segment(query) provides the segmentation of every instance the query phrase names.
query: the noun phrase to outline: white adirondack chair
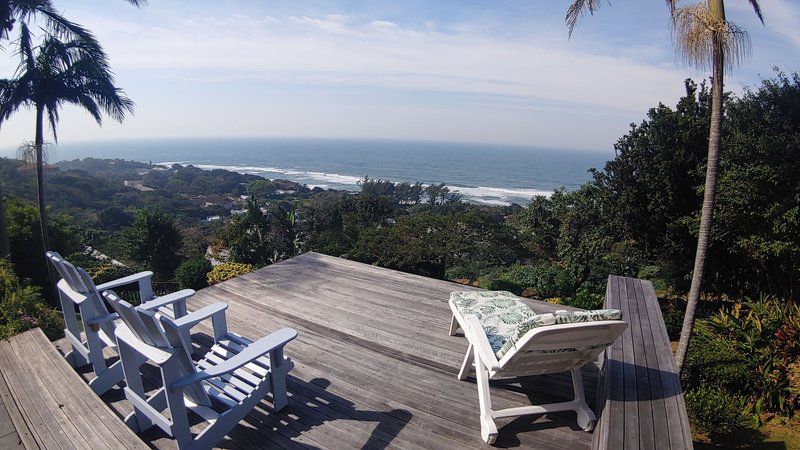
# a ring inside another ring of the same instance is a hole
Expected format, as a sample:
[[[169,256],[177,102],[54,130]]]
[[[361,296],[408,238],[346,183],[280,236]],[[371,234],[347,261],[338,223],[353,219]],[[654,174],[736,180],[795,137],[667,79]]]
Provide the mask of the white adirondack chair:
[[[284,346],[298,335],[294,329],[284,328],[254,342],[228,331],[225,316],[226,303],[212,304],[177,319],[132,306],[108,290],[103,294],[127,326],[120,326],[115,330],[127,386],[123,391],[135,410],[126,419],[126,423],[139,433],[155,425],[176,440],[179,449],[209,449],[221,440],[271,391],[274,411],[282,409],[288,402],[286,388],[286,376],[294,364],[283,353]],[[191,327],[211,317],[215,343],[199,362],[194,363],[189,335]],[[149,361],[160,368],[163,386],[148,396],[143,388],[141,366]],[[194,437],[190,429],[188,411],[194,412],[209,424]],[[218,412],[212,405],[223,411]]]
[[[498,433],[494,419],[564,411],[576,411],[578,426],[590,432],[596,423],[596,417],[586,402],[580,367],[593,360],[618,338],[627,327],[618,310],[581,311],[572,313],[564,311],[548,314],[537,314],[510,292],[467,292],[453,292],[449,303],[453,314],[449,335],[455,335],[458,328],[462,330],[470,343],[457,379],[465,380],[471,371],[475,370],[479,396],[481,435],[484,441],[490,444],[494,443]],[[571,401],[496,410],[492,409],[489,380],[514,378],[524,376],[561,373],[567,371],[571,373],[575,398]]]
[[[107,347],[116,350],[114,332],[118,318],[116,312],[111,314],[99,293],[105,290],[128,285],[138,284],[141,303],[140,307],[179,317],[186,315],[186,299],[194,294],[194,290],[185,290],[159,297],[153,295],[151,284],[152,272],[142,272],[96,286],[91,278],[83,269],[72,264],[56,252],[50,251],[45,255],[62,278],[57,286],[65,322],[65,335],[72,349],[66,356],[69,363],[76,369],[90,363],[96,376],[88,385],[100,396],[124,379],[120,360],[108,365],[102,350]],[[80,320],[83,330],[82,334],[76,307],[80,313]]]

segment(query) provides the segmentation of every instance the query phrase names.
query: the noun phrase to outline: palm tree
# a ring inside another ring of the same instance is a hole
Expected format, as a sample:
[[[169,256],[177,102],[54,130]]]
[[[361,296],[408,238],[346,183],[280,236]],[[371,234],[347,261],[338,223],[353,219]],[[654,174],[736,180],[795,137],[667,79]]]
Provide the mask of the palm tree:
[[[57,143],[56,127],[59,117],[59,110],[65,104],[76,104],[85,110],[101,125],[103,112],[121,123],[127,112],[132,112],[134,104],[124,94],[122,90],[114,86],[114,81],[106,56],[102,49],[82,40],[75,40],[64,43],[52,35],[47,35],[39,47],[33,48],[31,34],[25,22],[20,25],[19,53],[21,60],[14,79],[0,80],[0,125],[22,107],[34,107],[36,114],[35,139],[33,149],[35,155],[41,235],[45,249],[49,249],[45,204],[43,169],[44,128],[45,114]]]
[[[97,42],[90,32],[79,25],[69,21],[59,14],[50,0],[0,0],[0,42],[8,37],[17,21],[26,22],[33,17],[38,17],[42,19],[50,33],[62,39],[80,39],[97,46]],[[142,6],[146,4],[146,0],[125,0],[135,6]]]
[[[725,0],[706,0],[692,6],[677,7],[678,0],[666,0],[672,14],[672,21],[676,48],[679,54],[688,64],[701,69],[712,68],[712,99],[706,174],[696,253],[686,311],[679,344],[676,354],[676,362],[679,372],[683,367],[695,320],[696,307],[699,299],[712,223],[722,122],[724,117],[723,106],[724,74],[750,53],[750,41],[746,32],[725,18]],[[588,10],[591,15],[600,7],[600,0],[574,0],[567,12],[566,21],[571,35],[580,17]],[[763,17],[758,0],[747,0],[762,23]]]

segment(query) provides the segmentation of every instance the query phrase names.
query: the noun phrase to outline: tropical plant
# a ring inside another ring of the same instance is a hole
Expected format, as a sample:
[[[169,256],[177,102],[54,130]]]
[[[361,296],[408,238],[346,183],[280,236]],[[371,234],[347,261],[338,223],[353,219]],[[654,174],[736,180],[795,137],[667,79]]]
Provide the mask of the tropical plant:
[[[0,260],[0,339],[4,339],[23,331],[39,326],[49,338],[54,340],[63,335],[63,321],[59,313],[45,304],[38,288],[20,283],[14,272],[11,263],[5,260]]]
[[[99,45],[81,40],[63,42],[52,35],[46,35],[40,46],[34,46],[28,26],[23,22],[20,27],[20,37],[18,44],[21,61],[16,72],[16,78],[0,80],[0,125],[22,107],[34,107],[36,115],[36,125],[33,151],[36,165],[40,230],[45,248],[50,248],[48,238],[44,182],[44,126],[45,114],[57,142],[56,126],[59,119],[59,110],[65,104],[72,104],[82,107],[101,125],[103,112],[121,122],[127,112],[133,112],[133,102],[123,95],[122,90],[114,86],[114,79],[105,54]]]
[[[678,0],[665,0],[671,11],[676,48],[686,63],[701,69],[712,68],[711,117],[709,133],[705,183],[693,272],[687,303],[687,307],[676,357],[677,369],[682,370],[691,335],[703,278],[713,215],[723,115],[724,89],[724,71],[733,67],[750,52],[749,37],[745,31],[726,19],[724,0],[708,0],[692,6],[677,7]],[[574,0],[567,12],[566,21],[571,35],[580,17],[587,11],[592,15],[600,6],[601,0]],[[763,24],[763,17],[758,0],[748,1]]]
[[[178,252],[181,248],[181,233],[172,216],[156,208],[145,208],[136,212],[132,225],[123,230],[123,251],[126,257],[132,261],[154,272],[157,281],[166,281],[171,279],[180,262]]]

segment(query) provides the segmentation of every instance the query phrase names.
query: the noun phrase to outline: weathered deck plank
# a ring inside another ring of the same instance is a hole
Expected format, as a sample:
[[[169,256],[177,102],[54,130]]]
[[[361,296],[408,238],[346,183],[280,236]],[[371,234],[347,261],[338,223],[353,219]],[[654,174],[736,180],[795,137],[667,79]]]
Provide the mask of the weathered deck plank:
[[[254,339],[285,326],[296,327],[300,336],[285,349],[296,365],[289,377],[290,405],[278,414],[271,413],[269,397],[218,447],[261,448],[372,448],[439,449],[483,447],[479,431],[477,389],[474,383],[458,381],[456,375],[468,342],[462,337],[448,335],[450,312],[447,303],[450,291],[474,289],[452,283],[398,272],[313,253],[308,253],[202,290],[189,301],[190,311],[218,301],[229,303],[227,313],[230,330]],[[578,429],[571,413],[502,421],[498,445],[525,448],[567,448],[576,450],[590,447],[591,435]],[[498,408],[529,405],[532,397],[537,402],[572,398],[568,377],[558,375],[523,378],[519,382],[492,386]],[[103,397],[121,417],[132,410],[116,388]],[[174,444],[155,430],[142,436],[146,443],[159,448],[171,448]],[[597,367],[587,367],[584,371],[588,395],[594,399]],[[533,308],[542,312],[567,308],[528,300]],[[203,323],[196,331],[210,334],[210,328]]]
[[[0,342],[0,369],[3,397],[21,441],[27,448],[68,449],[107,448],[147,448],[145,444],[96,396],[85,382],[56,350],[38,328]]]
[[[603,390],[598,407],[601,413],[592,445],[592,449],[618,449],[663,448],[677,449],[692,448],[691,434],[677,370],[656,295],[650,281],[614,276],[609,276],[605,307],[622,309],[624,320],[629,323],[629,328],[605,353],[600,381]]]

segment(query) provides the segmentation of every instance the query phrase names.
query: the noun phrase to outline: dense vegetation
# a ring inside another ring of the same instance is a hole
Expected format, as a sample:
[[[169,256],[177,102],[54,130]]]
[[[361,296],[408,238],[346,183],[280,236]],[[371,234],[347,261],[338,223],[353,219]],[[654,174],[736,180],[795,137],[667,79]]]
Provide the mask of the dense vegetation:
[[[492,207],[467,203],[444,186],[401,183],[365,178],[357,194],[301,186],[285,180],[272,180],[220,170],[206,171],[190,166],[157,167],[128,161],[89,159],[59,163],[46,169],[52,246],[102,278],[144,268],[155,271],[159,289],[200,288],[307,251],[315,251],[409,272],[512,292],[589,309],[601,305],[608,273],[651,279],[664,301],[665,320],[672,338],[679,332],[690,278],[701,204],[711,96],[706,86],[686,81],[686,94],[675,107],[659,105],[615,144],[616,157],[592,173],[591,180],[575,191],[559,190],[549,197],[535,197],[527,206]],[[697,337],[691,346],[683,381],[695,425],[712,434],[755,423],[767,411],[790,417],[799,405],[800,381],[797,340],[800,318],[796,304],[800,260],[800,76],[779,74],[739,97],[727,96],[715,218]],[[19,281],[13,288],[17,293],[28,284],[46,286],[41,243],[36,232],[35,179],[30,168],[15,160],[0,160],[0,175],[6,195],[12,255]],[[123,265],[85,255],[87,246],[120,261]],[[3,324],[19,324],[19,317],[3,318]]]

